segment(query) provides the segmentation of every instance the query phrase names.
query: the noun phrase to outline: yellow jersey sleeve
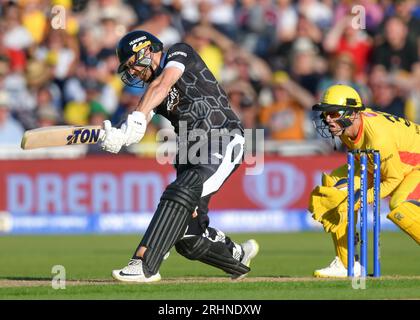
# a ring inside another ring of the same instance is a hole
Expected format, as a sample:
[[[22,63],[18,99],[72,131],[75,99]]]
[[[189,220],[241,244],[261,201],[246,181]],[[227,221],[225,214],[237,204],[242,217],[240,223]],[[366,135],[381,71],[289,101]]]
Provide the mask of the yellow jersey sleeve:
[[[345,136],[341,137],[342,141],[350,150],[359,149],[370,149],[379,150],[381,158],[381,190],[380,194],[381,198],[385,197],[391,194],[401,182],[405,176],[413,170],[420,169],[420,126],[410,121],[389,114],[366,109],[361,114],[362,122],[356,139],[352,140]],[[371,175],[373,171],[373,156],[369,156],[368,165],[368,170]],[[367,196],[369,203],[373,202],[373,188],[369,188]]]

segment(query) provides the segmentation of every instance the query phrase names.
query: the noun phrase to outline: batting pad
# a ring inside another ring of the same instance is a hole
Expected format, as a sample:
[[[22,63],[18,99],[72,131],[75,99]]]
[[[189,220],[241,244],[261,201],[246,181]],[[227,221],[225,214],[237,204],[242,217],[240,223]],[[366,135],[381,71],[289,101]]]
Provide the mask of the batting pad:
[[[242,275],[249,272],[250,268],[241,263],[239,260],[234,258],[227,245],[224,240],[212,239],[202,235],[198,235],[181,239],[175,246],[178,253],[191,260],[197,260],[220,269],[231,275]]]
[[[192,217],[192,213],[198,205],[202,191],[202,177],[194,170],[187,170],[180,175],[173,183],[168,186],[162,196],[157,209],[139,246],[143,246],[147,248],[143,257],[143,261],[144,271],[146,275],[152,275],[157,273],[165,255],[183,235]]]

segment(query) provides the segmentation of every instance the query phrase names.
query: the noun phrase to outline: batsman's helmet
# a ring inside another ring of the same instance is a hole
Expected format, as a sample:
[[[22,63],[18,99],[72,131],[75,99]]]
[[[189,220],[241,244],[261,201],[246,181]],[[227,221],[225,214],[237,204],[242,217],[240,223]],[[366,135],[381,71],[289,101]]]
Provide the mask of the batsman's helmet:
[[[118,68],[118,73],[124,72],[125,64],[132,55],[137,55],[145,48],[150,46],[152,52],[158,52],[163,50],[163,44],[158,38],[151,34],[145,31],[137,30],[127,33],[119,42],[116,51],[120,64]],[[144,58],[140,56],[137,58],[141,59]]]
[[[313,119],[315,127],[319,134],[324,137],[331,137],[328,125],[325,120],[328,113],[336,113],[339,118],[335,121],[340,124],[343,129],[350,126],[352,122],[349,117],[354,113],[365,109],[360,96],[356,90],[349,86],[341,84],[337,84],[329,87],[324,93],[321,99],[321,102],[313,106],[312,110],[316,112]]]

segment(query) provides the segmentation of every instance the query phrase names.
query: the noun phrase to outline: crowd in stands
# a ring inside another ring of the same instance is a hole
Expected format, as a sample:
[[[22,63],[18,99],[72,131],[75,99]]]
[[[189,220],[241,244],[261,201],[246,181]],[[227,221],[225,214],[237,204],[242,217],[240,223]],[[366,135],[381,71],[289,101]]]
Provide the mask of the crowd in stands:
[[[228,94],[231,105],[242,120],[246,128],[265,128],[265,139],[291,142],[317,138],[311,122],[311,108],[328,86],[335,83],[349,84],[357,89],[369,107],[420,123],[420,2],[412,0],[341,0],[137,0],[22,0],[10,1],[0,0],[0,144],[19,144],[24,130],[45,126],[64,124],[76,125],[101,124],[104,119],[111,119],[114,124],[119,124],[137,103],[145,89],[125,87],[116,71],[119,62],[114,52],[117,42],[126,32],[136,29],[146,30],[157,36],[167,47],[183,40],[196,49]],[[162,126],[168,123],[156,117],[151,124],[146,141]]]

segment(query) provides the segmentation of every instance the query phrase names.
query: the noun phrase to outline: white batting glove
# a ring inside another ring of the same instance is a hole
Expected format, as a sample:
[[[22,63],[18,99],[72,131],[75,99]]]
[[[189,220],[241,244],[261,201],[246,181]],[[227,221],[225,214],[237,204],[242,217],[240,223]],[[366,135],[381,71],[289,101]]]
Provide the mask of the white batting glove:
[[[126,122],[121,125],[121,129],[126,136],[126,140],[125,145],[128,146],[134,143],[138,143],[143,137],[145,133],[147,124],[146,116],[143,112],[135,111],[128,115]]]
[[[105,132],[103,140],[101,144],[101,148],[106,151],[113,153],[118,153],[123,145],[125,144],[126,140],[126,136],[122,130],[112,127],[111,123],[109,120],[105,120],[104,123],[104,132]]]

